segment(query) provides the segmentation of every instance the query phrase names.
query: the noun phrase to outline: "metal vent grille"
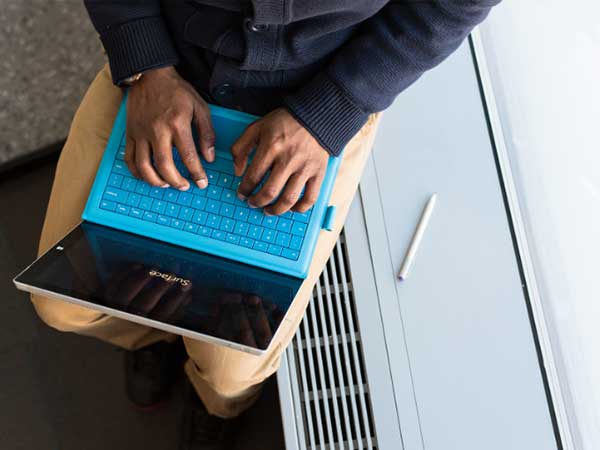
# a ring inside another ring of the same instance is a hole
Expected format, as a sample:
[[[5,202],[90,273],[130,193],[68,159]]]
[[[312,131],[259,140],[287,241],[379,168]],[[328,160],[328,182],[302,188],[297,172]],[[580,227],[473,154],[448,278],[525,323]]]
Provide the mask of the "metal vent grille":
[[[344,233],[342,233],[326,266],[321,274],[302,322],[291,345],[286,349],[297,430],[298,448],[313,450],[338,449],[377,449],[377,443],[373,424],[368,385],[363,361],[363,357],[346,250]]]

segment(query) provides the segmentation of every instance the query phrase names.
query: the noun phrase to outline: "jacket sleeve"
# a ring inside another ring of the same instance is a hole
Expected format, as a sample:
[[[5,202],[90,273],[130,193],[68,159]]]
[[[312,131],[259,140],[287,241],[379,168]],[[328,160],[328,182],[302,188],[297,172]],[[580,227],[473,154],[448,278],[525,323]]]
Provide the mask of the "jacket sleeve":
[[[363,24],[356,35],[339,49],[325,69],[306,85],[284,98],[284,104],[289,110],[330,153],[337,156],[366,121],[370,113],[381,111],[390,105],[396,96],[414,82],[426,71],[437,65],[458,48],[470,31],[487,16],[489,9],[500,0],[454,0],[412,1],[391,1]]]
[[[178,62],[178,57],[167,27],[161,15],[160,0],[119,0],[84,0],[85,5],[92,22],[99,35],[108,57],[113,83],[118,84],[123,80],[135,74],[149,69],[173,65]]]

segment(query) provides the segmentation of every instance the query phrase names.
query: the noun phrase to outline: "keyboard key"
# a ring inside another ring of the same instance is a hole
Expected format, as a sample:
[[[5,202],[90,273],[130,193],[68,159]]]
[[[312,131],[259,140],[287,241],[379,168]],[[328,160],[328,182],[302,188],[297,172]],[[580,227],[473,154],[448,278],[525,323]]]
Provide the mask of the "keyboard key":
[[[270,229],[264,229],[263,234],[262,232],[261,240],[267,242],[271,243],[274,242],[275,238],[275,231]]]
[[[224,188],[222,192],[220,200],[224,202],[233,204],[235,202],[236,196],[235,192],[230,189],[229,189]]]
[[[151,210],[159,214],[164,214],[167,204],[167,202],[160,200],[154,200],[154,201],[151,207]]]
[[[144,210],[149,210],[151,207],[153,201],[152,198],[144,196],[142,196],[141,200],[138,206],[140,208]]]
[[[205,210],[210,213],[218,213],[221,205],[218,201],[211,199],[207,201]]]
[[[295,221],[294,221],[291,228],[291,233],[295,235],[303,236],[305,234],[306,230],[306,224],[301,222]]]
[[[234,233],[245,237],[250,227],[249,223],[243,222],[237,222],[234,229]]]
[[[275,216],[264,216],[263,220],[262,221],[262,225],[266,227],[266,228],[275,229],[278,221],[278,218]]]
[[[130,178],[131,174],[129,170],[128,170],[127,166],[124,161],[117,160],[114,164],[112,170],[113,173],[129,176]]]
[[[109,178],[108,181],[108,185],[114,187],[120,188],[123,180],[123,176],[115,173],[112,173]]]
[[[206,175],[207,175],[208,183],[209,185],[217,182],[219,174],[213,170],[207,169],[205,169]]]
[[[239,220],[247,221],[248,219],[249,214],[250,210],[247,208],[239,206],[235,208],[234,219]]]
[[[207,200],[205,197],[201,197],[197,195],[194,195],[193,198],[191,205],[194,208],[199,210],[203,210],[207,202]]]
[[[191,191],[193,194],[201,197],[205,197],[206,195],[206,188],[202,189],[201,190],[198,186],[194,185],[192,190]]]
[[[239,244],[244,247],[251,248],[252,248],[254,244],[254,240],[246,237],[241,237],[239,241]]]
[[[213,230],[211,234],[211,237],[215,239],[225,241],[226,239],[226,232],[225,232],[221,230]]]
[[[120,160],[124,160],[125,154],[125,147],[120,147],[117,152],[116,158]]]
[[[137,180],[133,178],[127,177],[125,177],[121,187],[124,190],[131,192],[135,191],[137,182]]]
[[[234,232],[235,222],[233,219],[228,218],[224,218],[221,220],[220,229],[221,229],[228,232]]]
[[[105,200],[101,200],[100,204],[100,208],[103,209],[110,211],[114,211],[116,208],[117,204],[114,202]]]
[[[247,233],[247,236],[257,240],[260,239],[263,231],[263,228],[259,226],[255,225],[251,225]]]
[[[124,191],[120,189],[111,187],[107,187],[104,193],[104,198],[111,201],[115,201],[125,203],[128,196],[128,192]]]
[[[276,236],[275,241],[276,244],[281,246],[284,247],[289,247],[291,236],[289,233],[287,233],[279,231]]]
[[[240,183],[241,185],[242,178],[240,177],[234,177],[231,187],[233,190],[237,192],[237,188],[238,190]]]
[[[164,194],[164,188],[154,187],[153,186],[150,190],[149,195],[154,198],[157,199],[162,199]]]
[[[294,250],[300,250],[302,245],[303,238],[304,237],[295,235],[291,237],[291,241],[290,242],[289,247]]]
[[[194,210],[192,208],[186,207],[181,207],[179,215],[179,218],[185,221],[191,221],[194,214]]]
[[[293,217],[293,213],[292,211],[288,211],[278,216],[281,218],[288,219],[292,219]]]
[[[232,205],[225,203],[224,202],[221,206],[220,211],[220,215],[230,218],[234,216],[234,208]]]
[[[268,247],[267,251],[270,255],[271,254],[279,256],[280,255],[282,251],[282,247],[279,246],[274,244],[270,244]]]
[[[193,223],[187,222],[186,222],[184,226],[184,230],[189,232],[194,233],[197,231],[198,227],[198,225]]]
[[[199,225],[203,225],[207,222],[208,213],[201,211],[196,211],[192,219],[193,222],[199,224]]]
[[[127,215],[129,214],[130,208],[131,207],[121,204],[117,204],[116,210],[115,211],[120,214]]]
[[[266,252],[268,248],[268,244],[264,242],[258,241],[256,241],[253,246],[253,249],[263,252]]]
[[[312,209],[310,209],[307,211],[302,213],[296,212],[293,213],[293,218],[295,221],[299,221],[304,223],[308,223]]]
[[[212,231],[209,227],[201,225],[200,225],[197,231],[197,234],[204,236],[210,236]]]
[[[222,188],[214,185],[212,186],[209,185],[207,189],[207,197],[209,198],[216,199],[220,199],[220,198],[222,192]]]
[[[152,222],[156,222],[157,218],[157,214],[147,211],[144,214],[143,218],[145,221]]]
[[[173,218],[171,221],[170,226],[177,229],[183,229],[184,222],[181,220]]]
[[[141,195],[148,195],[150,192],[151,186],[148,184],[140,180],[137,184],[135,192]]]
[[[232,244],[238,245],[237,244],[239,243],[240,237],[237,235],[231,233],[227,233],[226,237],[226,241]]]
[[[287,232],[289,233],[291,228],[292,221],[288,219],[281,217],[280,217],[277,224],[276,229],[280,231]]]
[[[259,211],[254,210],[250,212],[248,218],[248,222],[259,225],[261,226],[264,215]]]
[[[132,217],[139,218],[137,219],[142,219],[144,212],[144,211],[138,208],[134,207],[132,207],[129,214]]]
[[[127,205],[135,207],[139,207],[138,206],[141,200],[141,196],[140,195],[133,192],[130,192],[127,199]]]
[[[217,182],[218,185],[227,188],[231,186],[233,180],[233,176],[229,174],[221,173]]]
[[[170,202],[176,202],[179,195],[179,193],[176,189],[168,188],[170,189],[166,189],[163,199]]]
[[[173,203],[167,203],[165,214],[169,216],[174,218],[178,218],[180,208],[181,207]]]
[[[157,223],[162,225],[169,226],[170,224],[171,219],[169,217],[162,215],[158,215],[157,219]]]
[[[297,250],[293,250],[288,248],[284,248],[281,253],[281,256],[286,258],[288,259],[297,260],[299,256],[299,252]]]
[[[178,204],[185,206],[190,206],[193,199],[193,195],[189,192],[181,192],[177,201]]]
[[[209,214],[207,218],[206,225],[212,228],[219,228],[221,217],[215,214]]]

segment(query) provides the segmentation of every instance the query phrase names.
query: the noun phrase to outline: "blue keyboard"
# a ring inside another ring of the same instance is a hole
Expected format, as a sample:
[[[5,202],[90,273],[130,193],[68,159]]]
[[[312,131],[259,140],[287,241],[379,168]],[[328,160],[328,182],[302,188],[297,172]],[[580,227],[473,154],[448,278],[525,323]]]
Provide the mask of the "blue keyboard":
[[[83,214],[84,220],[252,265],[285,274],[302,278],[306,277],[321,228],[330,229],[336,209],[328,203],[341,158],[330,158],[319,196],[312,208],[305,213],[289,212],[279,216],[265,216],[261,209],[253,209],[237,198],[236,193],[241,178],[234,176],[230,147],[256,117],[210,104],[213,125],[217,137],[216,148],[216,160],[212,163],[202,162],[208,177],[208,187],[201,190],[190,180],[190,189],[184,192],[171,188],[157,188],[133,177],[124,161],[125,148],[126,96],[124,97]],[[174,161],[181,174],[189,180],[189,174],[175,149],[173,149]]]
[[[109,177],[99,204],[100,208],[143,221],[233,244],[297,261],[312,210],[302,213],[288,212],[280,216],[265,216],[260,209],[251,209],[235,195],[241,178],[234,176],[232,160],[217,156],[214,163],[204,165],[208,179],[208,188],[200,189],[190,180],[191,187],[186,193],[172,188],[162,188],[154,187],[141,180],[134,179],[124,161],[124,147],[120,146]],[[189,174],[176,151],[173,152],[175,164],[182,176],[188,178]]]

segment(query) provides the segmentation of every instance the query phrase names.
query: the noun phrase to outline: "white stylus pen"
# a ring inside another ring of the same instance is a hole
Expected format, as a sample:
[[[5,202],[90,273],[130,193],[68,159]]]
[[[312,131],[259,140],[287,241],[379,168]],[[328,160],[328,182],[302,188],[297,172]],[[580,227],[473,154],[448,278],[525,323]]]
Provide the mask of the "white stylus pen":
[[[416,229],[414,233],[403,262],[397,276],[399,280],[404,281],[407,276],[423,236],[425,230],[432,214],[436,201],[437,193],[434,193],[429,199],[425,206]]]

